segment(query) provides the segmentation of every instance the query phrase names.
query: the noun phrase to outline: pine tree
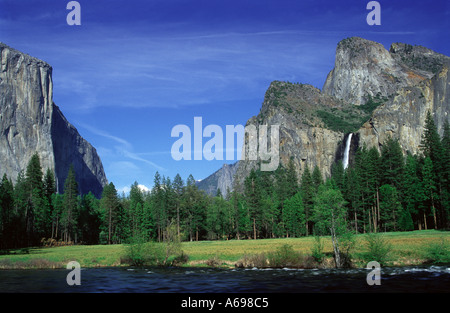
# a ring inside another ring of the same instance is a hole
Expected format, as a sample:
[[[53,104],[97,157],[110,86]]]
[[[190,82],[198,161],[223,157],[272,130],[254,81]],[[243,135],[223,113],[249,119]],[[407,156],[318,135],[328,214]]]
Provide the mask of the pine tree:
[[[72,241],[76,232],[76,225],[78,210],[78,186],[73,165],[71,165],[69,169],[67,177],[64,184],[63,206],[63,210],[61,216],[61,223],[64,230],[64,236],[63,240],[66,242]]]
[[[399,227],[404,230],[412,230],[414,227],[413,222],[414,222],[412,217],[414,216],[416,221],[419,219],[417,217],[419,208],[419,204],[421,197],[421,191],[422,193],[421,184],[418,175],[418,163],[415,157],[409,154],[408,154],[406,158],[405,165],[405,173],[403,185],[402,187],[403,191],[403,205],[404,209],[399,219]]]
[[[15,240],[17,236],[16,231],[18,225],[14,225],[15,218],[14,207],[14,187],[11,181],[8,179],[5,173],[0,183],[0,250],[3,249],[13,248],[17,244],[16,240]]]
[[[305,221],[306,235],[310,234],[312,230],[313,224],[311,217],[313,214],[314,204],[315,190],[310,172],[308,166],[305,167],[301,180],[301,186],[300,190],[302,198],[304,205],[305,217]]]
[[[180,218],[181,198],[183,193],[184,187],[184,183],[180,175],[177,173],[174,179],[173,184],[173,189],[175,193],[176,197],[175,199],[176,213],[176,217],[177,233],[180,238],[181,233],[180,232],[180,223],[181,219]]]
[[[324,183],[323,179],[322,174],[318,166],[316,165],[312,173],[312,179],[313,185],[315,189],[315,193],[317,193],[320,186]]]
[[[422,150],[425,157],[429,157],[434,165],[437,173],[439,173],[442,169],[441,167],[442,163],[443,153],[443,149],[438,131],[430,111],[428,111],[426,116],[424,130],[420,146]]]
[[[119,199],[118,198],[117,191],[113,183],[111,182],[103,188],[102,196],[100,202],[101,209],[102,211],[104,228],[107,230],[107,243],[111,244],[118,239],[116,232],[118,228],[118,224],[121,216]]]
[[[36,245],[39,241],[39,237],[42,236],[45,231],[46,220],[45,217],[45,210],[43,190],[43,175],[38,154],[36,152],[31,158],[27,166],[26,175],[26,180],[28,196],[26,208],[26,230],[28,245]]]
[[[422,174],[423,176],[422,184],[423,188],[424,196],[423,217],[424,221],[425,229],[427,229],[427,219],[429,216],[433,216],[433,220],[434,228],[438,228],[437,227],[436,204],[438,199],[437,189],[435,183],[435,174],[433,168],[433,163],[430,157],[426,157],[424,161],[424,165]]]
[[[428,111],[426,117],[424,131],[422,136],[421,147],[425,158],[430,158],[433,166],[434,174],[434,184],[439,201],[434,201],[434,209],[438,225],[441,225],[441,217],[445,216],[446,214],[445,202],[446,198],[445,173],[445,168],[447,167],[444,163],[445,157],[445,153],[437,128],[430,111]],[[441,198],[443,201],[441,204]]]
[[[259,222],[259,209],[261,206],[261,199],[262,201],[261,192],[261,188],[259,180],[255,170],[252,169],[250,173],[246,178],[244,182],[244,192],[246,204],[248,207],[250,218],[252,222],[253,226],[253,239],[257,239],[257,229],[259,228],[259,224],[257,227],[257,222]]]
[[[363,226],[359,222],[361,218],[362,205],[361,198],[361,180],[359,176],[359,172],[353,167],[346,168],[344,179],[344,188],[343,193],[344,197],[348,204],[348,211],[351,216],[349,214],[349,221],[352,221],[353,227],[356,233],[360,231],[359,227]]]
[[[161,177],[157,170],[154,177],[154,185],[152,191],[152,215],[154,219],[156,230],[157,228],[157,236],[158,242],[162,242],[162,233],[165,228],[166,218],[166,205],[164,201],[164,185],[162,184]]]
[[[344,189],[345,181],[344,169],[342,161],[341,160],[333,164],[331,170],[331,176],[334,180],[336,182],[337,186],[341,191],[341,193]]]
[[[399,198],[398,192],[395,186],[387,184],[380,186],[380,223],[379,227],[381,228],[384,226],[384,231],[397,231],[399,221],[399,217],[401,213],[402,209],[401,204]]]
[[[15,208],[14,211],[16,212],[14,220],[15,230],[15,247],[21,247],[29,245],[29,241],[27,239],[27,212],[29,205],[29,190],[26,178],[23,169],[18,174],[15,187],[14,188],[14,204]]]
[[[444,124],[444,128],[441,143],[443,151],[442,164],[443,162],[442,177],[442,186],[441,203],[442,207],[441,214],[441,227],[446,228],[450,228],[450,127],[449,122],[447,119]]]
[[[98,244],[99,240],[99,234],[101,225],[100,208],[99,200],[90,192],[81,198],[77,224],[78,228],[79,238],[82,243],[91,245]]]
[[[286,193],[287,198],[290,198],[297,194],[299,190],[299,184],[295,167],[292,157],[289,161],[288,166],[286,172],[286,183],[287,195]]]
[[[398,140],[395,140],[390,137],[389,136],[381,148],[381,153],[379,165],[380,165],[380,181],[381,179],[380,185],[389,184],[395,186],[398,191],[400,187],[403,180],[404,163],[404,159],[402,151]]]
[[[46,173],[43,179],[43,210],[42,223],[44,224],[42,228],[45,230],[45,237],[52,237],[52,217],[54,209],[52,203],[52,198],[56,191],[56,185],[55,181],[54,174],[50,169],[47,169]]]
[[[282,219],[286,232],[286,236],[297,237],[303,235],[305,232],[305,218],[303,202],[300,192],[299,192],[287,200],[283,209],[282,215]]]
[[[191,174],[186,181],[185,191],[182,198],[183,222],[185,228],[188,232],[190,241],[194,240],[198,241],[201,232],[204,226],[204,222],[206,218],[206,203],[203,195],[198,189],[196,185],[194,177]]]
[[[129,200],[129,217],[131,225],[130,226],[130,231],[132,236],[142,236],[144,232],[144,215],[143,208],[144,200],[142,192],[136,180],[130,187]]]

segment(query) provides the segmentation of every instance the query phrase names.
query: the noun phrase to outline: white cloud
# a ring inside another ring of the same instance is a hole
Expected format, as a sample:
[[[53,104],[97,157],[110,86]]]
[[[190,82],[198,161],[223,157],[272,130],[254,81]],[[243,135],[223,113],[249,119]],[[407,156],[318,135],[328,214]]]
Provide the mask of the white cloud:
[[[143,192],[150,192],[151,190],[151,189],[144,185],[140,184],[138,184],[138,188]]]

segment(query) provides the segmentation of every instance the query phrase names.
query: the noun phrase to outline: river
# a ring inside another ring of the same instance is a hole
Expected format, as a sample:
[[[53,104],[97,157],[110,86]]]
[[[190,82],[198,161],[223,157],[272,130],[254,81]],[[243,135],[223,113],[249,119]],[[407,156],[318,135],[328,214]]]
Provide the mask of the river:
[[[227,269],[201,268],[148,268],[144,269],[130,268],[94,268],[80,269],[80,285],[68,286],[66,278],[70,271],[62,269],[50,270],[0,270],[0,292],[29,293],[133,293],[284,293],[367,292],[380,292],[387,293],[404,292],[450,293],[450,264],[447,265],[381,268],[381,274],[380,285],[369,286],[365,280],[369,270],[363,269]]]

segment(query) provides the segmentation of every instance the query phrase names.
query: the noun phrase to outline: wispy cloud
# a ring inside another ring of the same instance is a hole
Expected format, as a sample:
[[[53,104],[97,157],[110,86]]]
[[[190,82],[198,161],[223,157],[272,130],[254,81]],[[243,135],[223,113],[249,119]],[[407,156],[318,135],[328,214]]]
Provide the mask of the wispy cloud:
[[[117,136],[111,134],[103,130],[98,129],[89,125],[82,123],[77,124],[94,134],[111,140],[119,144],[114,146],[116,154],[123,156],[127,159],[129,159],[142,162],[151,166],[156,169],[160,171],[166,170],[152,161],[142,157],[137,153],[133,152],[133,148],[132,144],[128,141],[124,139]]]

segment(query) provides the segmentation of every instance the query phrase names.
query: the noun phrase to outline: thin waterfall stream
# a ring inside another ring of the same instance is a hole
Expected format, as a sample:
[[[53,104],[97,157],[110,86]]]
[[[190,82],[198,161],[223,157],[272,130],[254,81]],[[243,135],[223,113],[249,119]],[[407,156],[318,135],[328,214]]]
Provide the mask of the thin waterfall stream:
[[[343,162],[344,169],[346,169],[348,167],[349,161],[350,149],[352,137],[353,133],[350,133],[347,138],[346,146],[345,148]]]

